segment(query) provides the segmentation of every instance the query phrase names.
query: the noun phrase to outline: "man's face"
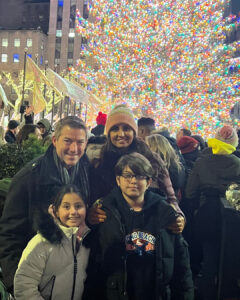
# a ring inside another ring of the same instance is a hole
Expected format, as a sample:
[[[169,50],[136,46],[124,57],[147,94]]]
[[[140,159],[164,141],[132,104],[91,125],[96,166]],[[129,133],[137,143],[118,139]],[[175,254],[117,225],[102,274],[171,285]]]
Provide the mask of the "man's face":
[[[146,128],[143,126],[138,126],[138,137],[145,141],[146,136],[148,135],[147,132]]]
[[[41,135],[44,135],[45,131],[46,133],[46,129],[43,125],[39,125],[38,127],[41,133]]]
[[[70,167],[76,165],[79,160],[83,155],[86,147],[87,142],[86,133],[84,129],[74,128],[72,128],[68,126],[64,126],[61,131],[61,134],[57,140],[55,136],[52,137],[53,146],[54,145],[55,146],[58,157],[65,163],[66,167]]]
[[[177,132],[176,137],[177,142],[181,137],[183,137],[184,136],[183,131],[181,129]]]

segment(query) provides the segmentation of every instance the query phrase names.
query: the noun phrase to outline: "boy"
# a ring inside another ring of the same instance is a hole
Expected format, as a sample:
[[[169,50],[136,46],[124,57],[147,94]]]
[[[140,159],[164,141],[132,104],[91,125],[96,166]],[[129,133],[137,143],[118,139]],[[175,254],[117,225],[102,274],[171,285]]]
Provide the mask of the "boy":
[[[193,285],[187,246],[181,235],[175,235],[167,230],[167,226],[177,218],[177,212],[159,195],[147,190],[151,182],[153,172],[151,164],[145,157],[138,153],[133,153],[124,156],[119,160],[115,167],[116,180],[118,185],[109,195],[101,199],[102,208],[106,213],[107,217],[104,223],[97,225],[95,233],[94,245],[89,265],[85,291],[85,299],[118,300],[135,300],[158,299],[165,300],[176,299],[193,300]]]

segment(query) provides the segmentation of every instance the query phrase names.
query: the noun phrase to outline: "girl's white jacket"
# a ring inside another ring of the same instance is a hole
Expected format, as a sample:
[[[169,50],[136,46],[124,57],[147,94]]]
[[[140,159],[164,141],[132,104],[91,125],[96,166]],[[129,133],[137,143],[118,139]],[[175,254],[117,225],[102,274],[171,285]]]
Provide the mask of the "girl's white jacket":
[[[83,245],[82,241],[89,231],[89,228],[85,227],[81,238],[78,237],[79,228],[68,228],[57,224],[63,233],[60,243],[51,243],[39,233],[32,238],[23,252],[22,256],[17,269],[14,280],[14,295],[16,300],[51,300],[81,300],[84,287],[84,282],[86,278],[86,268],[88,263],[89,253],[90,250]],[[80,240],[80,246],[78,251],[76,251],[76,239]]]

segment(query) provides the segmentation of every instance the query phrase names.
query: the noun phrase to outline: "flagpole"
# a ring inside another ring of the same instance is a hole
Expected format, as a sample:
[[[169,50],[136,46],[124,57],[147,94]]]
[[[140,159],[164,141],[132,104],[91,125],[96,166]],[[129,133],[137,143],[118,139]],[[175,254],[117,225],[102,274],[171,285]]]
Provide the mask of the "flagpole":
[[[55,96],[55,92],[53,89],[52,94],[52,98],[53,96],[52,103],[52,110],[51,121],[51,125],[53,125],[54,110],[54,106]]]
[[[24,103],[25,86],[25,82],[26,68],[26,59],[28,48],[24,48],[24,63],[23,78],[22,94],[22,99],[20,111],[21,115],[21,122],[22,122],[24,111],[23,107]]]
[[[43,96],[46,102],[46,83],[44,83],[44,87]],[[44,65],[44,71],[46,77],[46,68],[48,64],[48,60],[45,60]],[[42,112],[42,118],[44,118],[45,112],[45,108]]]
[[[76,114],[76,101],[74,101],[73,115],[75,116]]]
[[[85,124],[87,120],[87,108],[88,108],[86,103],[85,117]]]

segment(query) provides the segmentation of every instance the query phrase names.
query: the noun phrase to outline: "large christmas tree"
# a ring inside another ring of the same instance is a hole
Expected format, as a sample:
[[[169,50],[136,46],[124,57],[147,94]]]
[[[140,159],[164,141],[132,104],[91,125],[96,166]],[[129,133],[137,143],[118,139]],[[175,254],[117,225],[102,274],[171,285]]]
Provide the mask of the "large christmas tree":
[[[173,130],[180,126],[185,126],[196,132],[200,132],[207,136],[218,126],[225,122],[229,122],[229,110],[237,100],[237,96],[240,91],[240,73],[236,61],[232,59],[240,46],[239,41],[226,45],[226,35],[235,26],[239,26],[239,18],[232,16],[224,18],[229,0],[155,0],[151,1],[135,0],[94,0],[92,5],[89,4],[89,10],[90,20],[86,20],[77,12],[77,30],[88,43],[82,45],[78,66],[71,70],[91,91],[103,101],[103,105],[99,109],[107,113],[115,103],[127,103],[133,110],[137,118],[146,115],[154,118],[160,126],[166,126]],[[229,72],[230,68],[234,68],[234,72]]]

